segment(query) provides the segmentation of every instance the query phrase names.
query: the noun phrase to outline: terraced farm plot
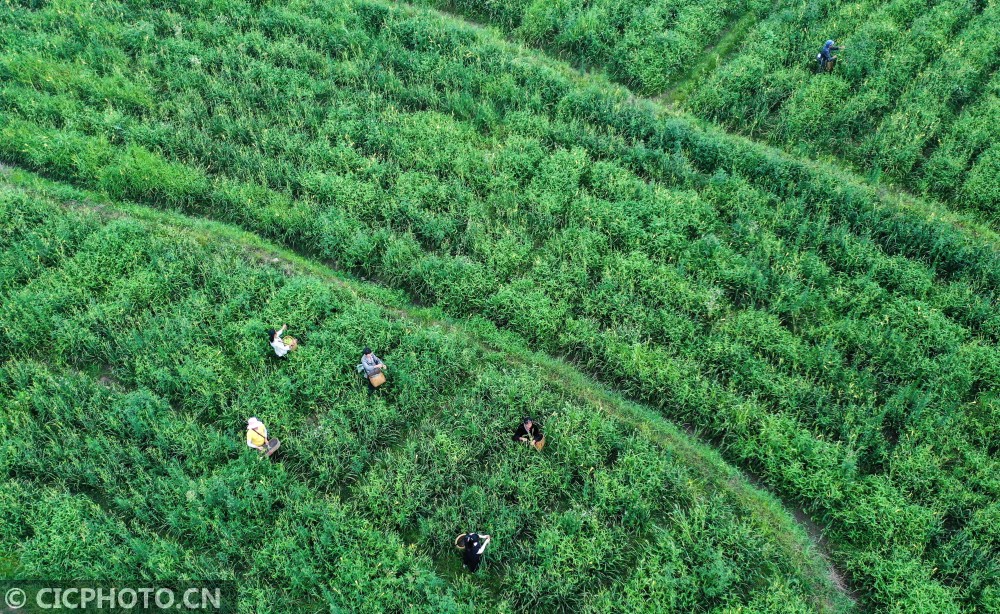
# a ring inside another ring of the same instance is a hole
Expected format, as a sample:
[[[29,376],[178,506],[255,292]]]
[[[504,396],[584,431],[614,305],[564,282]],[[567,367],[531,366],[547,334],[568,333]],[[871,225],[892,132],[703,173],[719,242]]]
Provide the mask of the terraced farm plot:
[[[396,306],[397,297],[286,259],[258,240],[247,244],[233,230],[91,201],[83,194],[18,174],[17,184],[0,179],[0,235],[8,246],[0,256],[0,321],[10,345],[0,367],[3,503],[6,514],[0,525],[2,554],[19,562],[16,577],[168,579],[186,577],[239,580],[242,612],[354,611],[685,611],[727,607],[766,611],[842,611],[850,604],[830,585],[825,564],[776,501],[756,491],[717,458],[659,420],[638,420],[626,403],[565,378],[514,342],[495,350],[457,327]],[[370,399],[352,368],[364,343],[373,344],[393,367],[388,392]],[[495,540],[479,576],[463,575],[451,539],[472,527],[490,531]],[[253,413],[284,441],[275,463],[265,460],[242,443],[244,419]],[[287,319],[304,344],[287,362],[271,357],[263,334],[270,323]],[[526,412],[543,421],[549,443],[543,455],[510,442],[510,427]]]
[[[645,95],[656,96],[731,131],[772,142],[794,153],[849,166],[876,180],[886,179],[909,190],[938,198],[957,208],[981,211],[992,221],[1000,212],[1000,127],[1000,40],[995,34],[1000,24],[1000,4],[994,1],[942,0],[866,0],[836,3],[788,2],[738,4],[714,3],[552,2],[423,0],[427,4],[500,28],[510,37],[569,58],[579,65],[603,68],[614,79]],[[817,74],[815,57],[825,40],[832,38],[846,47],[833,74]]]
[[[1000,575],[998,444],[1000,374],[997,235],[970,219],[919,200],[893,198],[852,178],[671,116],[598,78],[583,80],[567,66],[426,10],[354,0],[273,5],[190,3],[177,6],[100,2],[88,8],[18,8],[5,15],[3,44],[8,78],[0,88],[0,157],[110,196],[232,222],[348,272],[379,281],[454,317],[479,316],[526,339],[539,350],[566,357],[624,394],[694,428],[788,499],[802,505],[825,529],[836,562],[848,571],[864,607],[894,612],[998,610]],[[604,570],[585,595],[620,588]]]
[[[1000,171],[998,114],[1000,95],[1000,41],[995,34],[1000,23],[1000,5],[996,2],[899,0],[818,5],[804,3],[758,22],[735,55],[697,86],[684,108],[733,130],[767,139],[798,153],[846,160],[862,172],[885,177],[908,188],[943,199],[956,207],[978,209],[995,221],[1000,208],[997,176]],[[809,62],[827,37],[847,46],[833,75],[815,74]]]

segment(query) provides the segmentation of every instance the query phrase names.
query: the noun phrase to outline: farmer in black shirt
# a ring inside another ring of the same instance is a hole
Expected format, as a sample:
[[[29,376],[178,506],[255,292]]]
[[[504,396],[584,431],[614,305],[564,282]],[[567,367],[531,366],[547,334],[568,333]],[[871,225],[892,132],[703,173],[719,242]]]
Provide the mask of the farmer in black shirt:
[[[545,442],[544,436],[539,429],[538,425],[534,424],[530,417],[525,417],[520,425],[516,430],[513,436],[513,440],[523,442],[532,446],[540,452],[544,446]]]
[[[491,535],[481,535],[469,532],[458,536],[455,541],[455,545],[460,549],[464,550],[463,557],[463,564],[470,572],[475,573],[480,565],[481,559],[484,552],[491,539]]]

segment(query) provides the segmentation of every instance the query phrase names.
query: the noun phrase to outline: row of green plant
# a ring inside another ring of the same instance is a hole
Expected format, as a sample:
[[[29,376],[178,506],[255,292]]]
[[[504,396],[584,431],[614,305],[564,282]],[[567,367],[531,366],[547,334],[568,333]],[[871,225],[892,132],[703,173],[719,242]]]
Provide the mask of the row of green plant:
[[[684,106],[691,111],[735,131],[763,138],[794,151],[823,159],[845,160],[861,171],[943,199],[955,207],[981,210],[995,220],[1000,202],[992,180],[1000,169],[996,152],[989,147],[999,134],[986,109],[996,97],[995,72],[1000,66],[1000,41],[993,35],[1000,20],[1000,6],[993,2],[897,0],[826,5],[822,9],[810,4],[776,13],[750,31],[742,48],[696,87]],[[819,46],[829,37],[846,47],[833,74],[817,74],[812,65]]]
[[[636,0],[567,0],[553,1],[500,0],[489,2],[465,0],[419,0],[413,3],[453,12],[474,20],[496,26],[518,41],[555,52],[579,66],[605,68],[614,79],[644,94],[659,93],[685,75],[701,55],[735,22],[744,16],[763,17],[772,9],[772,3],[761,0],[740,3],[723,0],[708,2],[665,0],[641,2]]]
[[[993,145],[998,135],[992,109],[996,108],[1000,44],[994,35],[999,14],[995,2],[955,0],[870,0],[832,5],[757,3],[748,7],[659,5],[635,7],[629,3],[469,2],[426,0],[419,2],[495,25],[517,40],[558,53],[580,65],[602,67],[614,79],[642,94],[658,94],[685,79],[679,95],[684,109],[733,131],[770,141],[796,153],[828,161],[843,160],[870,177],[886,179],[960,207],[981,210],[994,218],[1000,203],[993,179],[1000,170],[1000,155]],[[828,37],[847,47],[834,74],[817,74],[815,56]],[[719,54],[709,43],[736,24],[740,40],[730,43],[708,71],[695,70],[708,55]],[[740,13],[757,21],[751,28],[741,28]]]
[[[993,178],[1000,172],[1000,150],[993,146],[997,134],[990,110],[996,106],[1000,43],[996,40],[997,10],[995,3],[958,0],[875,0],[827,5],[756,2],[748,6],[654,4],[639,6],[618,2],[458,2],[454,0],[423,0],[418,2],[497,26],[515,40],[558,53],[580,66],[605,68],[609,76],[641,94],[658,94],[677,85],[682,108],[734,131],[770,141],[796,153],[827,160],[844,160],[871,177],[887,179],[964,209],[977,209],[995,218],[1000,200]],[[817,74],[815,56],[828,37],[847,47],[834,74]],[[710,70],[697,70],[711,55]],[[728,41],[729,28],[740,40]],[[746,19],[757,23],[744,28]]]
[[[408,314],[392,295],[320,272],[308,273],[265,246],[238,242],[230,231],[95,204],[86,195],[20,175],[20,187],[4,181],[0,190],[0,233],[8,246],[0,255],[0,325],[9,349],[0,365],[0,394],[5,400],[0,430],[5,515],[0,527],[5,557],[19,561],[13,576],[73,579],[228,579],[238,582],[241,612],[340,611],[358,612],[447,611],[748,611],[795,612],[843,610],[849,605],[831,586],[823,561],[778,503],[754,490],[720,460],[662,423],[658,439],[634,426],[621,402],[600,403],[511,342],[510,353],[489,348],[458,327]],[[495,538],[479,576],[464,574],[451,539],[468,530],[488,531]],[[392,367],[386,394],[369,396],[353,368],[363,345],[371,344]],[[271,462],[245,446],[243,428],[248,415],[260,416],[283,445]],[[513,427],[526,412],[544,424],[548,444],[542,454],[509,440]],[[285,361],[275,359],[265,341],[267,327],[286,320],[303,345]]]
[[[222,17],[215,5],[189,3],[177,11],[109,3],[68,20],[51,10],[13,12],[7,46],[44,78],[11,78],[1,91],[0,156],[112,195],[231,221],[358,274],[377,279],[456,316],[484,315],[549,352],[566,355],[616,388],[698,428],[821,521],[868,603],[883,608],[951,610],[993,606],[997,600],[996,445],[998,361],[996,293],[1000,268],[990,232],[918,201],[892,200],[845,177],[656,113],[605,83],[582,84],[563,66],[434,15],[370,2],[301,2],[259,10],[233,2]]]

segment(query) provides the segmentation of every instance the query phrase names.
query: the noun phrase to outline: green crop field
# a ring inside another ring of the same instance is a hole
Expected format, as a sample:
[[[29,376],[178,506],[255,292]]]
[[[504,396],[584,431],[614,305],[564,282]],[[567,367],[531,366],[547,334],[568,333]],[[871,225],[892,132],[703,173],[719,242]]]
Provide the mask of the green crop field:
[[[2,466],[10,481],[3,495],[2,543],[19,557],[24,577],[244,578],[241,588],[249,611],[287,612],[333,605],[352,611],[462,611],[488,607],[506,611],[643,611],[651,601],[683,612],[710,606],[789,611],[838,610],[844,606],[805,535],[774,500],[755,492],[716,456],[687,441],[675,429],[573,380],[509,340],[466,332],[423,313],[408,314],[390,294],[346,281],[318,267],[298,266],[259,242],[241,242],[231,229],[193,225],[139,210],[126,211],[23,175],[0,183],[1,232],[8,247],[0,261],[4,332],[12,349],[0,367],[0,392],[5,400]],[[487,527],[496,540],[483,583],[461,577],[451,538],[469,527]],[[392,366],[392,386],[384,397],[369,398],[352,366],[365,343],[371,343]],[[244,417],[259,414],[284,441],[281,463],[271,463],[248,451],[241,439]],[[291,321],[304,346],[286,363],[275,362],[262,338],[270,322]],[[511,443],[508,428],[527,412],[544,422],[550,444],[543,455]]]
[[[738,52],[700,84],[686,105],[701,116],[750,135],[760,135],[791,150],[817,156],[842,158],[863,172],[932,195],[958,207],[982,210],[994,221],[1000,218],[1000,147],[997,143],[1000,133],[1000,39],[1000,3],[993,1],[946,0],[941,2],[898,0],[831,4],[824,8],[807,2],[762,21],[753,28]],[[827,36],[848,47],[839,54],[843,60],[832,75],[814,74],[809,65]]]
[[[0,13],[0,160],[46,177],[13,170],[5,181],[0,326],[14,350],[0,377],[11,429],[25,445],[7,449],[12,500],[33,502],[0,527],[26,575],[194,577],[246,577],[246,594],[293,610],[708,611],[1000,612],[1000,255],[989,202],[990,57],[971,52],[995,4],[877,3],[719,6],[711,26],[693,25],[694,3],[650,4],[648,15],[677,19],[668,44],[708,47],[751,24],[738,51],[708,71],[675,57],[652,71],[662,83],[617,71],[615,62],[638,69],[656,44],[632,3],[429,3],[501,26],[483,30],[432,9],[367,0],[134,2],[9,2]],[[836,166],[797,159],[829,152],[923,190],[919,177],[883,161],[915,151],[914,168],[929,169],[942,152],[973,152],[954,171],[945,203],[889,192]],[[903,24],[948,32],[908,76],[874,59],[892,44],[870,47],[871,67],[859,70],[861,33],[879,27],[911,45]],[[599,74],[583,74],[563,60],[608,67],[610,76],[646,91],[694,74],[681,104],[727,128],[784,145],[785,152],[752,142],[636,95]],[[369,404],[352,368],[367,343],[398,365],[389,394]],[[281,463],[259,463],[241,441],[244,418],[265,413],[284,432]],[[837,140],[842,124],[791,120],[834,100],[819,90],[839,81],[858,95],[836,108],[860,113],[856,139]],[[49,519],[61,513],[90,522],[107,538],[77,558],[39,554],[69,540]],[[480,576],[463,575],[450,540],[472,523],[496,537]],[[831,76],[811,73],[812,37],[829,23],[856,54]],[[553,441],[541,456],[510,449],[506,431],[525,412],[540,415]],[[282,320],[306,333],[304,348],[281,368],[268,361],[263,331]],[[820,526],[833,570],[785,507],[751,487],[721,459],[759,476],[760,483]],[[243,519],[271,531],[281,554],[246,553]],[[612,12],[616,30],[639,35],[586,40]],[[788,85],[788,96],[764,101],[760,87],[773,77]],[[256,505],[246,480],[264,485],[274,506]],[[99,430],[98,444],[69,434],[88,420]],[[780,27],[795,31],[795,41],[763,47]],[[962,110],[939,93],[964,91]],[[857,112],[866,95],[888,101]],[[173,424],[169,442],[153,434]]]
[[[733,131],[765,139],[798,154],[848,164],[874,179],[885,179],[960,207],[984,211],[994,221],[1000,214],[1000,72],[1000,4],[992,0],[864,0],[838,3],[796,2],[676,2],[499,0],[495,1],[422,0],[426,3],[496,26],[515,39],[565,55],[579,65],[604,67],[610,76],[641,93],[664,94],[682,108]],[[828,37],[845,46],[834,74],[817,74],[815,56]]]
[[[499,27],[507,34],[527,44],[548,49],[582,67],[603,67],[617,80],[642,93],[658,93],[685,77],[707,48],[716,51],[720,42],[743,31],[772,10],[772,3],[767,0],[734,1],[730,0],[555,0],[419,0],[415,3],[458,13],[471,19]]]

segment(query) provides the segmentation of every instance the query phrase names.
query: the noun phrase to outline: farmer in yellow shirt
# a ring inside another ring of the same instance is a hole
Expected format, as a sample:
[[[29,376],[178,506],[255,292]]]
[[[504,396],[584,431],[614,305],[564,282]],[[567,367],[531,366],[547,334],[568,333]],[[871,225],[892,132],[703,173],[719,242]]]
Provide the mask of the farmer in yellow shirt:
[[[265,425],[257,417],[250,417],[247,423],[247,445],[252,448],[257,449],[269,457],[277,450],[280,443],[276,438],[269,438]]]

